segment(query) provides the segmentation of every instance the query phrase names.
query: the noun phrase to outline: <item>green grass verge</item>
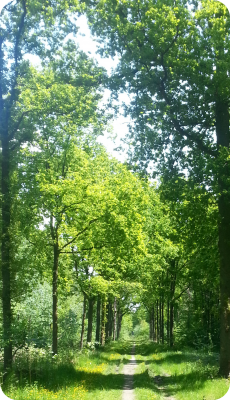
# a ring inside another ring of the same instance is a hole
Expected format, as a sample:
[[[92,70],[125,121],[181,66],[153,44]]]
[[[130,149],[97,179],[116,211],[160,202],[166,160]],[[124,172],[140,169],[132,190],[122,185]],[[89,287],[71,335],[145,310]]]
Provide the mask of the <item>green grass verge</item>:
[[[96,400],[121,400],[124,377],[122,373],[123,366],[130,359],[130,355],[125,353],[130,353],[131,345],[126,343],[112,344],[104,347],[101,351],[90,351],[86,350],[83,354],[78,353],[66,362],[63,356],[51,361],[44,361],[35,371],[24,370],[12,373],[3,388],[4,393],[10,398],[16,400]]]
[[[153,343],[140,343],[136,345],[136,359],[139,364],[137,371],[138,373],[135,377],[135,388],[137,400],[151,399],[173,398],[177,400],[216,400],[222,398],[227,392],[230,384],[229,380],[218,377],[218,355],[188,349],[181,351],[173,351],[164,346],[160,346]]]
[[[17,365],[22,367],[13,372],[2,389],[9,398],[17,400],[121,400],[124,381],[123,368],[131,357],[132,342],[111,343],[98,351],[85,350],[81,353],[77,353],[59,355],[56,359],[50,360],[49,354],[41,360],[30,359],[30,369],[25,368],[26,362],[22,360]],[[148,343],[137,342],[135,350],[137,365],[134,377],[134,387],[136,400],[161,400],[165,399],[184,400],[217,400],[225,395],[229,386],[229,380],[218,378],[218,355],[187,349],[182,351],[172,350],[164,346]]]

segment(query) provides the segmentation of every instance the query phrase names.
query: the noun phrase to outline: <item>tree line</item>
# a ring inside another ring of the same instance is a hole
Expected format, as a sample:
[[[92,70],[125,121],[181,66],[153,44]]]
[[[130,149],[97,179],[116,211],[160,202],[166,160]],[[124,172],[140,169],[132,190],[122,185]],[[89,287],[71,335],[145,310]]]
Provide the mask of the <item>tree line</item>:
[[[211,343],[220,347],[220,373],[228,377],[230,356],[229,267],[229,147],[229,18],[227,9],[221,3],[213,1],[198,2],[132,1],[127,0],[99,2],[13,0],[2,8],[0,32],[0,126],[1,148],[1,196],[2,342],[5,370],[11,369],[15,350],[26,343],[32,324],[25,323],[26,306],[42,282],[50,288],[52,299],[46,322],[36,331],[40,338],[46,323],[52,332],[52,354],[58,353],[60,298],[64,300],[81,293],[81,332],[77,340],[83,347],[86,315],[88,320],[87,341],[91,343],[93,322],[95,317],[95,340],[103,345],[106,339],[119,337],[123,315],[135,310],[135,305],[143,304],[147,312],[151,339],[173,346],[176,340],[182,344],[196,345]],[[129,162],[123,164],[108,155],[96,139],[105,131],[114,111],[102,102],[103,90],[109,88],[113,98],[121,91],[128,91],[131,103],[124,105],[125,113],[131,116]],[[77,32],[77,16],[86,12],[93,32],[101,44],[101,55],[119,56],[119,63],[111,76],[84,52],[80,51],[70,36]],[[156,186],[146,171],[149,161],[153,161],[153,167],[159,178]],[[37,68],[30,63],[28,55],[36,55],[40,61]],[[66,312],[72,311],[66,302]]]

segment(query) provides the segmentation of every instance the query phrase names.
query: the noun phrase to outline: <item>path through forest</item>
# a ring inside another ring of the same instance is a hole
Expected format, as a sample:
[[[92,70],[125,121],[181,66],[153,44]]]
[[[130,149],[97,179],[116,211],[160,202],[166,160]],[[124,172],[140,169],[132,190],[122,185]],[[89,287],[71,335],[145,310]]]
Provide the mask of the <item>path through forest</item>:
[[[125,380],[123,389],[122,400],[135,400],[134,387],[133,389],[134,383],[134,377],[135,371],[137,364],[137,362],[135,358],[135,343],[132,348],[131,355],[131,359],[128,364],[124,365],[123,371],[124,377],[125,375]],[[170,396],[170,395],[165,393],[165,389],[166,389],[162,384],[162,378],[164,377],[159,376],[155,376],[154,378],[154,382],[156,385],[159,391],[164,395],[164,399],[167,400],[175,400],[175,397]],[[168,376],[170,375],[164,374],[164,376]]]
[[[133,344],[131,359],[128,364],[124,365],[123,374],[124,372],[125,378],[125,379],[123,391],[122,400],[135,400],[135,397],[133,387],[133,376],[135,372],[136,366],[137,365],[134,354],[135,354],[135,344]]]

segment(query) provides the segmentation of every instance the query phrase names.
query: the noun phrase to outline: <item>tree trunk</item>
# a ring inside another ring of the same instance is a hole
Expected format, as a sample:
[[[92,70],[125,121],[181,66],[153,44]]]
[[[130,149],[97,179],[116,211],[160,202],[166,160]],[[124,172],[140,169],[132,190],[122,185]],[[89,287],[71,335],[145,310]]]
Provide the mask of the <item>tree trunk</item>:
[[[106,317],[105,332],[105,339],[108,339],[109,335],[109,326],[110,316],[110,312],[109,301],[106,306]]]
[[[220,153],[220,160],[218,181],[219,185],[219,194],[220,192],[218,203],[219,217],[219,242],[220,264],[220,374],[227,378],[230,373],[230,210],[230,190],[228,181],[229,177],[229,160],[223,161],[221,152],[225,146],[229,151],[229,108],[228,101],[217,97],[216,106],[216,128],[217,142]]]
[[[176,276],[177,278],[176,269],[176,261],[175,259],[171,261],[171,267],[172,273],[171,271],[170,288],[170,315],[169,330],[169,334],[170,346],[171,348],[174,344],[173,332],[174,324],[174,299],[176,283]]]
[[[117,339],[119,339],[121,330],[121,325],[123,316],[121,310],[119,310],[118,313],[118,317],[117,332]]]
[[[113,341],[117,340],[116,339],[117,323],[117,301],[115,296],[114,303],[114,309],[113,318],[114,316],[113,321]]]
[[[107,304],[106,313],[107,314],[106,321],[106,339],[111,338],[112,338],[113,334],[113,309],[111,301],[110,300]]]
[[[98,294],[97,307],[97,314],[96,331],[96,338],[95,338],[97,343],[101,342],[100,341],[100,320],[101,304],[100,297]]]
[[[161,316],[162,318],[161,306],[162,302],[161,304],[161,299],[160,297],[159,304],[159,341],[161,344],[162,338],[162,323]]]
[[[113,311],[112,302],[109,302],[109,312],[108,321],[109,333],[109,337],[112,338],[113,330]]]
[[[169,332],[170,342],[170,346],[171,348],[174,344],[173,332],[174,322],[174,305],[172,301],[170,303],[170,317]]]
[[[159,314],[158,299],[157,301],[156,307],[157,309],[157,336],[156,334],[157,338],[157,343],[159,343]]]
[[[154,328],[155,334],[155,342],[157,342],[157,304],[155,301],[155,322],[154,320],[155,326],[155,330]]]
[[[152,340],[153,340],[153,326],[152,311],[152,307],[150,307],[149,318],[149,339]]]
[[[229,226],[227,227],[228,223],[227,218],[228,220],[230,215],[229,208],[230,203],[226,208],[225,201],[221,198],[219,201],[219,208],[222,221],[219,228],[219,239],[220,261],[220,300],[221,304],[220,309],[220,374],[225,377],[228,377],[230,372],[230,265],[229,267],[230,259],[230,220],[229,222]],[[229,228],[227,236],[227,228]],[[228,218],[225,216],[229,214]],[[224,195],[220,196],[224,198]]]
[[[155,338],[155,309],[153,304],[152,311],[152,339],[154,342]]]
[[[54,254],[53,269],[53,316],[53,337],[52,350],[53,354],[57,354],[58,350],[58,313],[57,309],[58,299],[57,289],[58,281],[58,264],[59,254],[58,249],[58,245],[57,241],[54,245],[53,250]]]
[[[87,299],[85,293],[84,296],[83,305],[82,320],[81,337],[80,345],[80,349],[83,349],[84,336],[85,326],[86,311],[86,307]]]
[[[105,299],[102,303],[102,314],[101,321],[102,319],[101,324],[101,345],[103,346],[105,343],[105,337],[106,321],[106,303]]]
[[[150,340],[154,340],[155,338],[155,313],[154,306],[150,307],[150,318],[149,316],[150,320],[150,329],[149,336]]]
[[[164,299],[162,295],[162,308],[161,306],[162,310],[161,322],[162,326],[161,328],[162,336],[162,344],[164,344]]]
[[[170,339],[170,331],[169,327],[170,323],[170,307],[169,300],[167,300],[167,342],[168,346],[170,342],[169,337]]]
[[[9,145],[8,132],[6,128],[2,130],[1,136],[2,158],[1,156],[2,181],[1,185],[2,193],[2,227],[1,250],[1,254],[2,258],[1,262],[2,278],[2,296],[3,318],[3,327],[4,349],[4,370],[11,369],[12,367],[12,333],[11,329],[12,319],[11,296],[11,285],[10,262],[10,217],[11,207],[10,184],[10,164]],[[3,109],[0,109],[0,114],[1,118],[0,123],[5,123],[2,121],[3,115]]]
[[[93,318],[93,306],[94,302],[92,298],[89,298],[88,303],[88,326],[87,337],[87,341],[88,343],[92,342],[92,334]]]

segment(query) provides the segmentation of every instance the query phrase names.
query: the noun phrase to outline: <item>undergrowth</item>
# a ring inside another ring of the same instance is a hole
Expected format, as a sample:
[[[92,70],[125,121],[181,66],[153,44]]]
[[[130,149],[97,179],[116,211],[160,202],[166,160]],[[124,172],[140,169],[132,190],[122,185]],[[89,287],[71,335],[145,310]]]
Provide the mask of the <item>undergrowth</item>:
[[[2,387],[4,392],[9,398],[16,400],[116,400],[121,399],[124,382],[123,367],[131,357],[132,342],[125,342],[112,342],[102,348],[96,349],[92,347],[85,349],[81,352],[73,350],[67,352],[63,351],[57,356],[52,357],[49,351],[33,348],[29,348],[18,351],[15,360],[13,370]],[[166,346],[149,343],[137,342],[135,349],[137,365],[134,377],[134,387],[136,400],[162,400],[166,398],[177,400],[217,400],[225,395],[229,386],[229,381],[218,376],[218,355],[214,353],[189,349],[180,350],[176,349],[170,349]]]
[[[170,397],[177,400],[216,400],[222,398],[228,390],[230,382],[226,379],[218,377],[218,355],[214,353],[190,349],[178,350],[172,350],[165,346],[152,343],[140,343],[136,345],[136,358],[138,365],[135,377],[136,396],[137,400],[152,399],[160,399]]]
[[[121,344],[114,343],[99,350],[85,348],[82,352],[76,351],[64,352],[63,350],[58,356],[52,357],[48,351],[33,348],[28,348],[18,352],[13,371],[8,377],[3,387],[4,393],[10,398],[16,400],[76,400],[106,399],[113,400],[121,398],[124,379],[122,372],[124,363],[128,362],[130,355],[126,354],[130,352],[130,345],[125,343]]]

